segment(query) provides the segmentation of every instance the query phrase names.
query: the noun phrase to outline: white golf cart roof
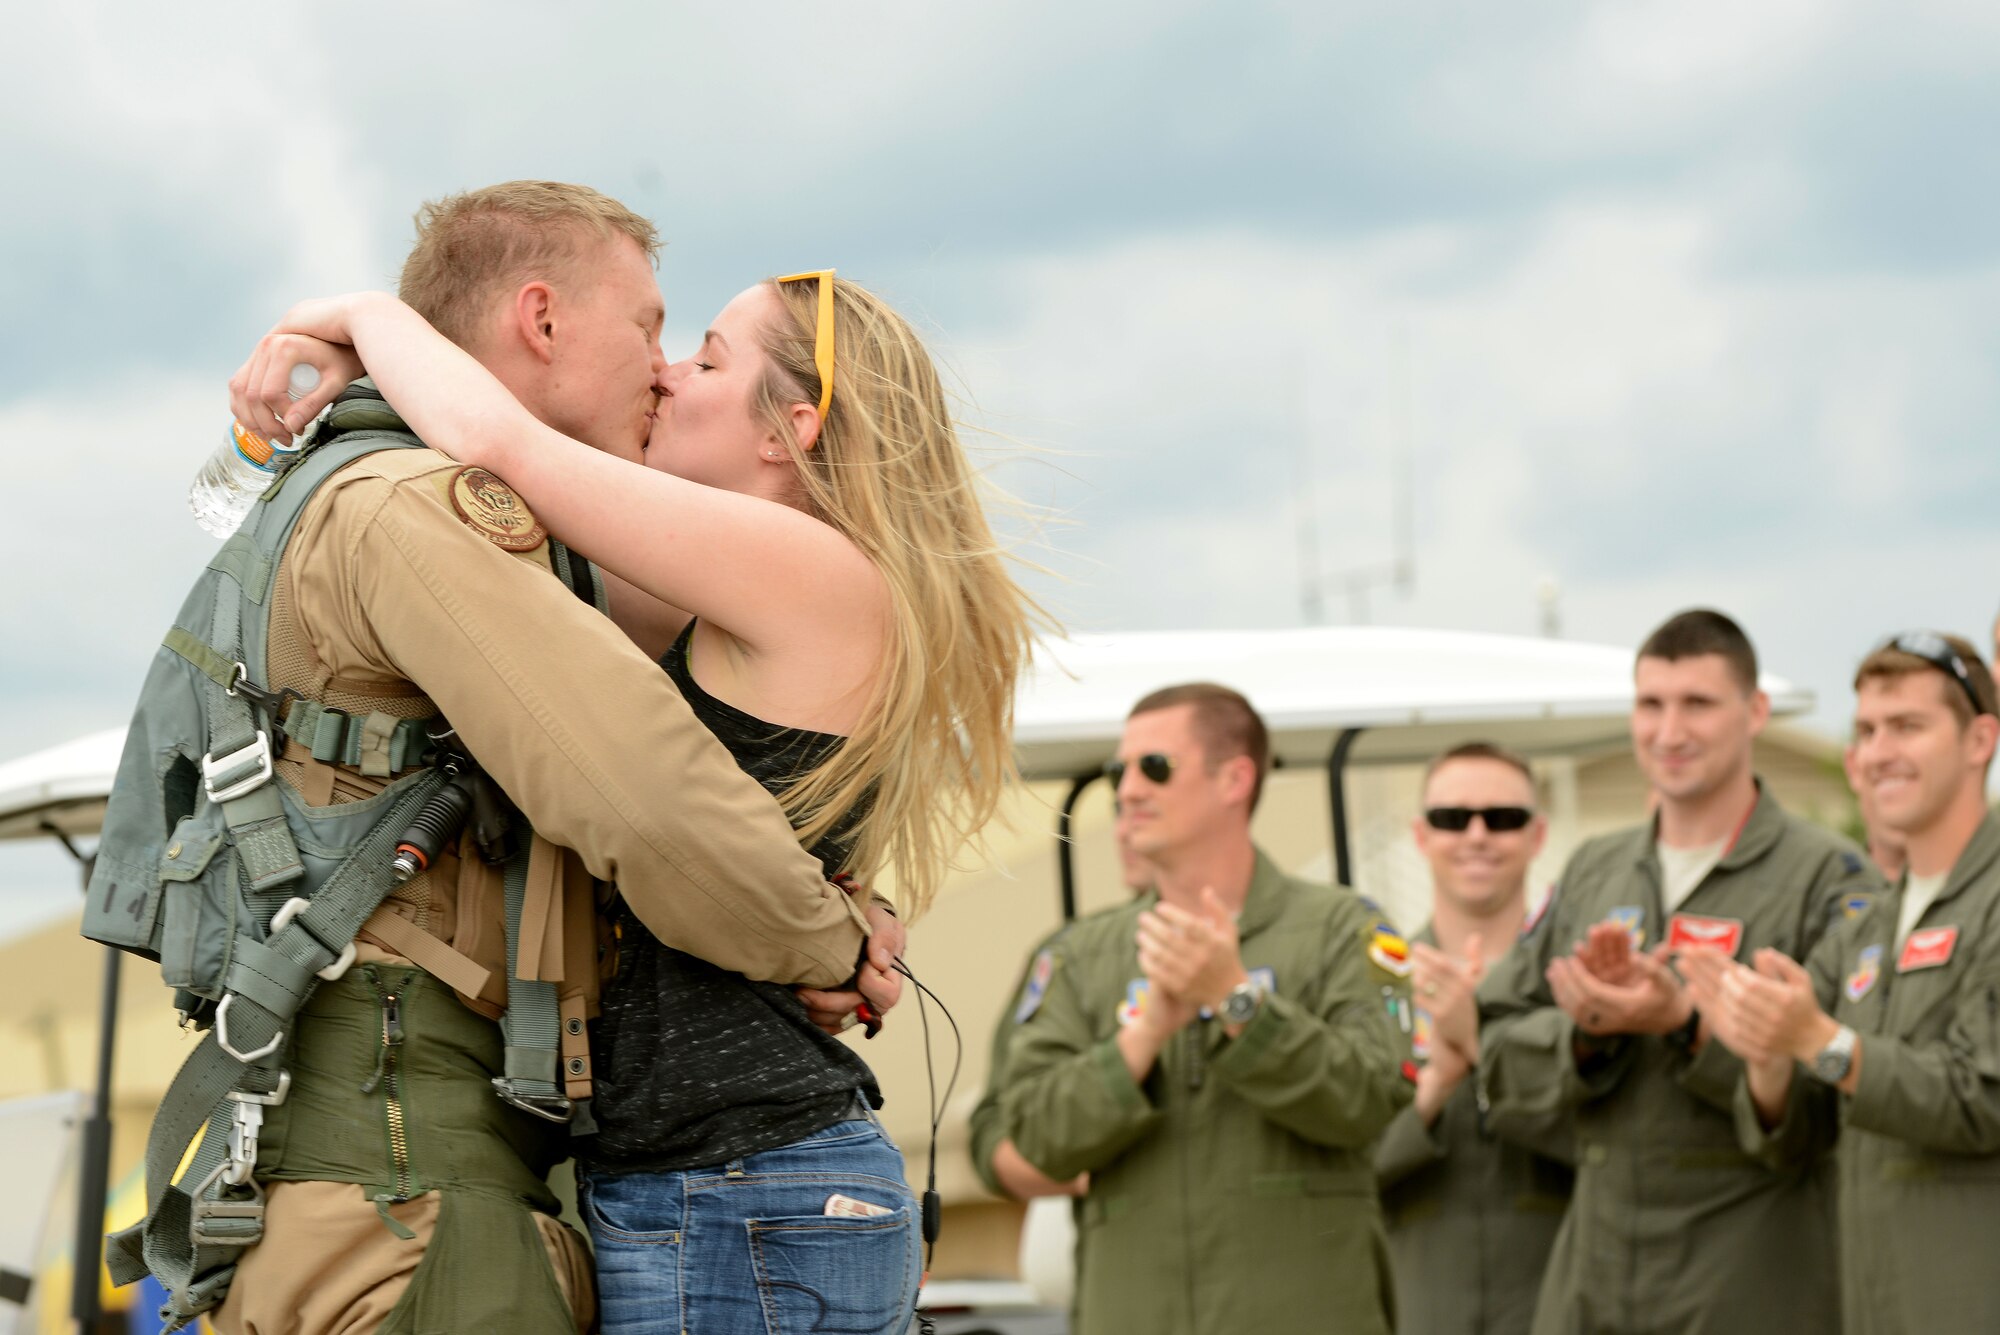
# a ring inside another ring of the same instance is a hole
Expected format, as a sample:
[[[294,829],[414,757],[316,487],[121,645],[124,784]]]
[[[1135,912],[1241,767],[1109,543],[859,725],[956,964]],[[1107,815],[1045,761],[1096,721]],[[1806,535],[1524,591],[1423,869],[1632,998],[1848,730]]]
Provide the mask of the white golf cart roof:
[[[1295,766],[1324,765],[1341,734],[1360,729],[1350,763],[1420,760],[1472,732],[1535,755],[1579,753],[1622,744],[1632,696],[1631,649],[1502,635],[1378,627],[1245,631],[1189,631],[1086,635],[1042,644],[1016,698],[1016,744],[1023,774],[1032,779],[1070,779],[1095,771],[1113,750],[1131,703],[1160,686],[1198,680],[1217,681],[1243,692],[1266,718],[1280,762]],[[111,728],[0,765],[0,839],[46,836],[45,822],[76,838],[97,830],[122,748],[124,730]],[[1768,673],[1762,682],[1778,715],[1802,713],[1813,704],[1810,693]]]
[[[1532,755],[1576,754],[1624,744],[1632,698],[1633,649],[1516,636],[1384,627],[1349,627],[1228,632],[1210,631],[1084,635],[1043,645],[1016,704],[1016,745],[1023,771],[1029,778],[1072,778],[1095,770],[1114,749],[1127,711],[1140,697],[1164,685],[1211,680],[1239,690],[1255,704],[1270,729],[1275,755],[1286,766],[1324,765],[1341,733],[1364,729],[1349,758],[1352,763],[1420,761],[1473,733]],[[1762,680],[1776,715],[1802,714],[1813,706],[1812,693],[1767,673]]]

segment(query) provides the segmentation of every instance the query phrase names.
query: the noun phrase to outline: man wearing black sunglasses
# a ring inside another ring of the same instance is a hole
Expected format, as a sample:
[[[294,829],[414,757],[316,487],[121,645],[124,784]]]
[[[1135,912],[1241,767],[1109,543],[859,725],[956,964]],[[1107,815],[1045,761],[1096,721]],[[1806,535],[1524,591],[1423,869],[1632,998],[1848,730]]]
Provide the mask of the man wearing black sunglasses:
[[[1536,810],[1536,788],[1528,763],[1507,750],[1479,741],[1454,748],[1431,762],[1422,785],[1423,812],[1412,825],[1415,842],[1432,870],[1433,918],[1413,938],[1417,1056],[1422,1063],[1413,1106],[1400,1113],[1376,1149],[1376,1163],[1396,1284],[1398,1329],[1415,1335],[1527,1335],[1537,1291],[1572,1189],[1573,1142],[1567,1125],[1547,1154],[1496,1141],[1485,1131],[1471,1075],[1478,1062],[1478,1028],[1474,992],[1485,971],[1508,953],[1525,924],[1528,868],[1546,840],[1547,822]]]
[[[1001,1130],[1047,1182],[1091,1175],[1079,1211],[1076,1335],[1177,1331],[1197,1335],[1337,1330],[1357,1335],[1389,1335],[1392,1309],[1369,1147],[1411,1095],[1406,943],[1352,892],[1289,878],[1252,844],[1250,822],[1269,760],[1264,725],[1240,694],[1216,685],[1192,684],[1156,692],[1134,707],[1115,757],[1121,843],[1149,866],[1151,886],[1134,904],[1084,918],[1053,942],[1045,986],[1027,1003],[1009,1046]]]
[[[1982,1263],[1993,1220],[2000,1217],[2000,819],[1986,808],[1986,779],[2000,735],[1993,679],[1968,641],[1917,631],[1892,638],[1862,661],[1855,681],[1854,767],[1879,819],[1906,842],[1907,868],[1898,887],[1826,939],[1805,964],[1761,950],[1748,968],[1715,952],[1690,952],[1682,966],[1722,1042],[1748,1058],[1743,1091],[1758,1115],[1738,1124],[1773,1128],[1746,1143],[1796,1171],[1808,1168],[1827,1141],[1837,1135],[1842,1285],[1847,1330],[1855,1335],[1970,1335],[2000,1330],[2000,1292]]]
[[[1575,1194],[1545,1275],[1533,1330],[1540,1335],[1699,1331],[1709,1335],[1836,1330],[1840,1319],[1831,1205],[1822,1173],[1777,1172],[1738,1146],[1733,1109],[1742,1061],[1716,1042],[1666,958],[1666,951],[1701,944],[1741,959],[1766,948],[1800,960],[1880,884],[1859,851],[1836,836],[1785,813],[1752,772],[1753,742],[1769,715],[1750,641],[1732,619],[1698,609],[1674,616],[1653,633],[1637,653],[1632,730],[1635,757],[1658,803],[1652,822],[1587,842],[1571,857],[1543,919],[1482,984],[1480,1089],[1492,1131],[1533,1147],[1574,1118],[1579,1153]]]

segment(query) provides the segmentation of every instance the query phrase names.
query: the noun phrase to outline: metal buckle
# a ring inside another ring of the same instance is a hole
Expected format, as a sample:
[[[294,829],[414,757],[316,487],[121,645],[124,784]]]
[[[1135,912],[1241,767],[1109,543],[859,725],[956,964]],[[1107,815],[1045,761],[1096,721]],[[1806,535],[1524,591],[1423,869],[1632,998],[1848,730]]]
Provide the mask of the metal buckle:
[[[210,800],[216,803],[228,802],[254,791],[270,780],[274,773],[271,747],[268,735],[260,731],[253,742],[219,759],[211,753],[204,754],[201,761],[204,787]],[[250,776],[218,790],[216,783],[219,776],[229,773],[248,761],[254,761],[258,769]]]
[[[224,1159],[193,1192],[189,1238],[194,1245],[240,1248],[252,1245],[261,1238],[261,1226],[265,1211],[265,1193],[253,1178],[239,1185],[247,1185],[253,1195],[247,1200],[209,1200],[204,1196],[218,1181],[225,1180],[232,1161]],[[255,1220],[258,1225],[257,1236],[246,1237],[233,1234],[218,1235],[208,1232],[205,1226],[211,1220]]]
[[[268,1043],[261,1048],[248,1052],[239,1051],[229,1040],[227,1014],[236,994],[231,993],[224,996],[214,1015],[213,1028],[219,1047],[231,1057],[246,1064],[252,1064],[276,1051],[284,1044],[286,1033],[281,1028]]]
[[[561,1096],[541,1096],[521,1094],[512,1089],[507,1079],[497,1076],[491,1081],[502,1101],[542,1119],[559,1124],[569,1124],[574,1114],[574,1104],[569,1098]]]
[[[310,908],[311,900],[301,897],[293,897],[286,902],[273,917],[267,937],[274,936],[300,914]],[[357,950],[355,943],[350,941],[342,950],[334,962],[325,968],[317,971],[315,976],[325,981],[338,981],[356,960]]]
[[[225,1096],[235,1104],[228,1142],[228,1159],[221,1179],[232,1185],[243,1185],[251,1182],[258,1157],[259,1139],[265,1108],[282,1104],[288,1095],[291,1081],[288,1071],[280,1071],[278,1087],[268,1095],[232,1089]]]

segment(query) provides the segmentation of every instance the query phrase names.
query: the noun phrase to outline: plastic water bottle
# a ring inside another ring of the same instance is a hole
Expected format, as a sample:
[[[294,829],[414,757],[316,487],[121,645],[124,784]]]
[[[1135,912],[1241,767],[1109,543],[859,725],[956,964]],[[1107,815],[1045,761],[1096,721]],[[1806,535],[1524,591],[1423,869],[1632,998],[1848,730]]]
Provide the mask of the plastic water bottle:
[[[297,458],[300,439],[295,435],[290,445],[280,446],[237,422],[232,422],[222,444],[214,451],[196,475],[189,492],[189,504],[198,525],[217,538],[227,538],[238,529],[254,503]],[[294,365],[288,379],[288,393],[295,402],[319,386],[320,372],[309,364]]]

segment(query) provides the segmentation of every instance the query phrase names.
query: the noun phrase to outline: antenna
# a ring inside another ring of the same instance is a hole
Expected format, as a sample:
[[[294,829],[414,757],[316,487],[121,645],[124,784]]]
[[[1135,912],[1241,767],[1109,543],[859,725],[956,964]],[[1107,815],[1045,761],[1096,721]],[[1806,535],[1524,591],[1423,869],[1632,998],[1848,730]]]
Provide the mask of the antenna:
[[[1368,594],[1372,588],[1388,586],[1405,598],[1413,596],[1416,585],[1413,357],[1409,330],[1405,325],[1397,336],[1397,442],[1391,477],[1391,559],[1320,574],[1316,522],[1316,502],[1311,483],[1311,440],[1302,362],[1298,372],[1298,398],[1301,426],[1298,454],[1298,481],[1300,502],[1299,545],[1301,608],[1307,624],[1321,624],[1327,590],[1336,588],[1346,592],[1352,624],[1369,623]]]

